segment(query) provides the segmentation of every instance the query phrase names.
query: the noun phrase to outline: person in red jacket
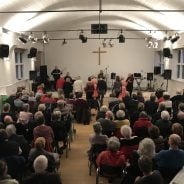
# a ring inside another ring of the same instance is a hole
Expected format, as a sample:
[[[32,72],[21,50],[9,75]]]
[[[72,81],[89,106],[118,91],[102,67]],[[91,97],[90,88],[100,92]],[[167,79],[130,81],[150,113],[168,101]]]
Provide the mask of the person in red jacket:
[[[148,131],[148,127],[149,129],[152,125],[152,124],[149,118],[148,117],[147,113],[144,111],[142,111],[139,115],[139,119],[134,123],[133,127],[133,131],[135,134],[136,135],[141,139],[146,138],[144,137],[149,137]]]
[[[109,139],[107,143],[107,149],[106,151],[102,151],[98,156],[96,162],[96,163],[98,167],[102,165],[110,166],[115,167],[124,167],[126,163],[124,155],[123,156],[122,152],[118,151],[120,147],[120,143],[118,139],[119,138],[113,137],[109,138]]]
[[[63,89],[65,81],[62,75],[59,76],[61,77],[57,80],[56,85],[56,90],[61,89]]]

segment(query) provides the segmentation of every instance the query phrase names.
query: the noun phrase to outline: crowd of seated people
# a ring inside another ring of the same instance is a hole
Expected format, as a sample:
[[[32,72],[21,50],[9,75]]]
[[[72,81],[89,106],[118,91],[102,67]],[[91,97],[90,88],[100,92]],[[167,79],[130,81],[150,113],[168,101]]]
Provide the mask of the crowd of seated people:
[[[88,124],[90,120],[90,115],[83,114],[83,107],[80,109],[83,104],[86,111],[87,104],[88,105],[86,101],[82,99],[82,93],[78,93],[78,96],[74,99],[72,95],[65,97],[66,96],[62,90],[59,90],[58,97],[53,97],[53,94],[49,92],[45,93],[43,86],[38,86],[38,90],[36,94],[27,91],[24,87],[18,88],[17,93],[9,97],[3,107],[2,112],[0,115],[0,159],[6,161],[8,172],[12,177],[6,176],[6,172],[4,177],[15,183],[21,182],[38,184],[44,178],[49,178],[42,181],[55,184],[61,183],[61,181],[56,173],[60,165],[60,158],[66,148],[68,148],[68,136],[71,136],[73,116],[80,123]],[[35,169],[35,161],[40,155],[42,156],[41,163],[45,162],[44,170],[38,173]],[[24,180],[26,176],[30,172],[32,173],[31,178]],[[84,121],[80,116],[88,118],[88,121]],[[0,161],[0,167],[6,167]],[[42,157],[46,157],[46,159]]]
[[[116,167],[122,166],[121,167],[126,170],[126,175],[123,175],[121,184],[132,184],[157,183],[161,184],[169,183],[177,173],[184,165],[184,141],[183,137],[184,115],[184,94],[178,93],[178,90],[176,96],[170,98],[169,93],[164,93],[159,99],[153,94],[150,95],[150,99],[144,99],[140,92],[131,96],[130,97],[127,91],[123,99],[118,99],[115,96],[112,100],[112,94],[109,100],[109,107],[104,105],[101,108],[97,115],[97,122],[99,122],[101,126],[100,137],[103,137],[103,134],[109,138],[106,141],[107,149],[98,154],[96,161],[96,164],[99,168],[105,165]],[[116,149],[112,150],[109,142],[111,142]],[[102,143],[96,142],[97,145]],[[123,162],[118,162],[119,159]],[[91,142],[91,135],[90,137],[90,144]],[[119,131],[117,134],[117,128]],[[93,135],[94,138],[97,135]]]

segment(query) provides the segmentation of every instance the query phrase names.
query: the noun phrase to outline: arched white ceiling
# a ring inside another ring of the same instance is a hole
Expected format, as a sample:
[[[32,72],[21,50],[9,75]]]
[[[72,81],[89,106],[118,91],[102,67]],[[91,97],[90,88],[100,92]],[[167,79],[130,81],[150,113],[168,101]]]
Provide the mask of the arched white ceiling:
[[[71,29],[81,29],[83,28],[78,26],[86,24],[89,29],[92,22],[98,22],[98,12],[78,12],[38,13],[40,12],[20,14],[16,13],[0,13],[0,26],[9,29],[13,31],[28,31],[35,30],[46,31],[50,30]],[[184,30],[184,12],[143,12],[139,11],[137,12],[113,11],[101,12],[101,21],[108,24],[110,28],[135,29],[144,30],[170,29],[179,30]],[[98,10],[99,6],[99,0],[0,0],[0,12],[15,11],[37,11],[60,10],[86,10],[93,9]],[[118,10],[137,9],[146,10],[175,10],[184,9],[184,0],[102,0],[102,9],[111,10]],[[164,33],[160,32],[156,32],[154,36],[158,38],[163,37]]]

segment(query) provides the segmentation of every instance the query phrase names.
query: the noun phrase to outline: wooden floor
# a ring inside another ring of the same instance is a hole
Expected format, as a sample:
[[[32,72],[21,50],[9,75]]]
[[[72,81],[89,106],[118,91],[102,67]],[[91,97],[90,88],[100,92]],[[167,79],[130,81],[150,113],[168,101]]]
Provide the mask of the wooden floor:
[[[86,153],[89,148],[89,144],[88,137],[89,139],[89,134],[93,132],[93,130],[92,126],[95,121],[95,117],[94,116],[90,124],[91,125],[87,125],[75,124],[76,134],[74,140],[71,144],[71,150],[69,153],[69,157],[65,159],[65,153],[61,158],[61,164],[59,172],[61,173],[61,176],[63,184],[95,184],[96,174],[95,170],[93,170],[92,175],[93,176],[89,176],[88,162],[87,153]],[[102,184],[106,184],[108,183],[106,179],[100,178],[100,183]],[[150,95],[150,92],[146,92],[143,94],[146,99],[148,99]],[[105,104],[107,104],[107,102],[108,98],[106,96],[105,100]]]

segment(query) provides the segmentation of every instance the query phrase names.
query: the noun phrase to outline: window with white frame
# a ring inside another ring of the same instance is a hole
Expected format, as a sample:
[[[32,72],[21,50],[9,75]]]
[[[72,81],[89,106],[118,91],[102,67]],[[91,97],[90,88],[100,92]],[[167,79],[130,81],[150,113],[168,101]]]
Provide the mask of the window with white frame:
[[[176,67],[176,78],[179,79],[184,79],[184,49],[179,49],[177,55],[178,53],[178,57]]]
[[[23,75],[24,71],[23,73],[24,68],[23,57],[23,51],[20,49],[15,49],[15,67],[16,75],[16,79],[21,80],[19,79],[23,79],[24,76]]]

